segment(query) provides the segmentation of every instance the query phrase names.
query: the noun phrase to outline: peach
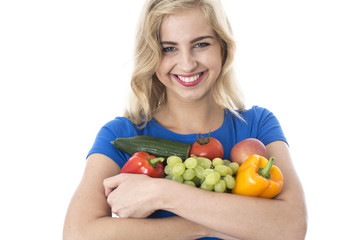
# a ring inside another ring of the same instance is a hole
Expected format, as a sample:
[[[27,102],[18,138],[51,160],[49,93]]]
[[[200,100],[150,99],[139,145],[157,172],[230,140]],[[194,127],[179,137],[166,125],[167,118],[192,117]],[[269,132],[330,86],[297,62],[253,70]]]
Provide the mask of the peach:
[[[230,160],[237,163],[241,164],[246,160],[252,155],[255,154],[259,155],[268,159],[269,155],[265,146],[261,141],[255,138],[248,138],[241,141],[234,145],[231,151],[230,156]]]

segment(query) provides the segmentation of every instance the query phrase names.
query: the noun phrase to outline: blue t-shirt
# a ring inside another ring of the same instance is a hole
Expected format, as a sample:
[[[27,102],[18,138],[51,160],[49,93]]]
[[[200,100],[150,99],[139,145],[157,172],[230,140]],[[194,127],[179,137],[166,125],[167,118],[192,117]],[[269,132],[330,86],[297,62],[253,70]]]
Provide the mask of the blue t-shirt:
[[[264,108],[254,106],[250,109],[239,112],[244,120],[240,119],[228,110],[224,110],[224,121],[220,128],[210,133],[210,136],[219,140],[222,144],[224,148],[224,159],[230,159],[230,151],[235,144],[247,138],[257,138],[265,145],[278,140],[287,142],[280,125],[279,122],[272,112]],[[145,135],[193,144],[197,138],[198,133],[190,134],[181,134],[175,133],[163,127],[154,119],[148,122],[145,127],[141,129],[132,123],[125,117],[116,117],[115,119],[105,124],[100,130],[97,135],[94,143],[88,154],[99,153],[106,155],[110,158],[121,168],[130,156],[127,154],[119,151],[110,143],[117,138],[123,138],[141,135]],[[148,217],[153,218],[158,218],[174,216],[173,213],[161,210],[158,210]],[[204,239],[217,239],[215,238],[201,238]]]

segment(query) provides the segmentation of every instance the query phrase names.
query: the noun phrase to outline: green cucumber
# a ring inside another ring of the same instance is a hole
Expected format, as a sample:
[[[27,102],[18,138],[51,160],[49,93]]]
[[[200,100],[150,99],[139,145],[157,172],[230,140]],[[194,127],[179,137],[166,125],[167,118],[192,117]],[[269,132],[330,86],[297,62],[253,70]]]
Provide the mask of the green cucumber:
[[[191,145],[186,143],[179,142],[150,136],[132,136],[134,137],[122,138],[118,138],[114,141],[111,142],[115,147],[117,149],[130,155],[130,156],[137,152],[146,152],[157,157],[162,157],[166,158],[170,156],[178,156],[184,160],[188,158],[190,153]]]

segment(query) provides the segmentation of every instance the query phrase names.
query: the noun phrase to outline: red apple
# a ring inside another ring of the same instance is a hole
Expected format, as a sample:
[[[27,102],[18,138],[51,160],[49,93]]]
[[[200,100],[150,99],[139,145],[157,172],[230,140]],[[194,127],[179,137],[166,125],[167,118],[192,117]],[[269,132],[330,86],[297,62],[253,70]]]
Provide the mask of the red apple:
[[[248,138],[246,139],[241,141],[234,145],[231,151],[230,156],[230,160],[237,163],[241,164],[246,160],[252,155],[255,154],[259,155],[268,159],[269,157],[267,150],[264,144],[259,140],[255,138]]]

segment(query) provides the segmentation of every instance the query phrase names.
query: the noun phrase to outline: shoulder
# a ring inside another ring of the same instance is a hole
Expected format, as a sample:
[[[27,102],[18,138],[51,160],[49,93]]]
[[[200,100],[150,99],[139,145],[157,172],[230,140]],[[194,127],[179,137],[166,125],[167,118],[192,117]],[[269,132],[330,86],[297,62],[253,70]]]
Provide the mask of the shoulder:
[[[128,118],[124,117],[116,117],[116,118],[106,123],[103,127],[104,128],[108,131],[112,132],[114,136],[119,137],[130,137],[138,135],[146,135],[165,138],[164,135],[171,135],[171,132],[161,126],[153,119],[148,122],[137,125],[130,121]]]
[[[114,134],[114,136],[119,137],[127,137],[135,135],[139,135],[137,133],[137,126],[132,123],[128,118],[124,117],[116,117],[115,119],[111,120],[104,125],[103,128],[106,129]]]
[[[272,112],[267,109],[266,108],[255,105],[250,108],[243,111],[238,111],[240,115],[245,119],[243,120],[247,120],[260,119],[266,117],[273,114],[272,113]]]
[[[271,142],[278,140],[286,141],[285,137],[280,124],[278,120],[275,115],[271,111],[266,108],[255,105],[248,109],[241,111],[236,111],[241,117],[242,119],[238,118],[235,114],[230,113],[230,118],[236,130],[247,133],[247,137],[257,138],[262,141],[265,145]]]
[[[250,108],[243,110],[236,110],[236,114],[227,110],[226,111],[226,117],[230,119],[234,122],[241,124],[250,125],[255,123],[261,120],[273,115],[273,113],[267,109],[259,106],[254,105]]]
[[[104,155],[108,157],[114,161],[118,166],[122,167],[125,162],[129,156],[119,151],[115,148],[111,142],[118,138],[125,138],[133,136],[138,135],[136,127],[130,120],[124,117],[116,117],[115,119],[111,120],[104,124],[98,132],[95,139],[93,145],[88,153],[88,157],[89,156],[94,153],[99,153]]]

